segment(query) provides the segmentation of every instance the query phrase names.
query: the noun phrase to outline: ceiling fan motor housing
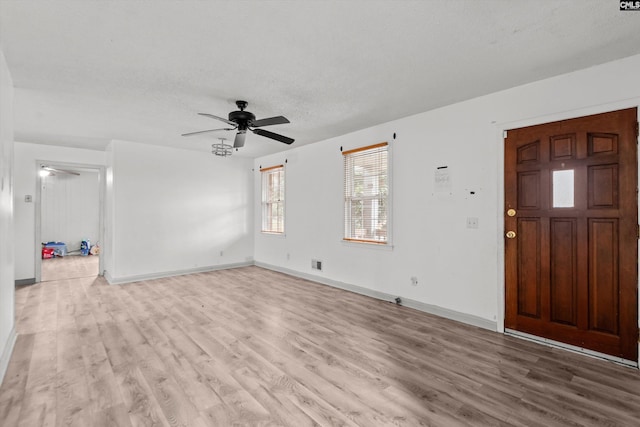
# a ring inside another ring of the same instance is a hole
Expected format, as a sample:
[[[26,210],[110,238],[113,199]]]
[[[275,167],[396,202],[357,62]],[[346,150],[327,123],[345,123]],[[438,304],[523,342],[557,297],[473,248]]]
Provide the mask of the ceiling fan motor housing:
[[[238,124],[238,130],[241,132],[245,132],[255,119],[255,115],[253,113],[243,110],[247,107],[248,103],[245,101],[237,100],[236,104],[240,111],[234,111],[229,113],[228,120]]]
[[[243,126],[245,130],[255,119],[255,115],[253,113],[246,111],[234,111],[229,113],[228,120],[238,124],[239,128],[243,128]]]

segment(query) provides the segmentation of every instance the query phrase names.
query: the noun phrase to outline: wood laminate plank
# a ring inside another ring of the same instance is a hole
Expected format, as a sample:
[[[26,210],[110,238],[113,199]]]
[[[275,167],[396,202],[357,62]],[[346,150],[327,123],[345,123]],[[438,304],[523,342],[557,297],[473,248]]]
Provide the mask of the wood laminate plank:
[[[132,427],[128,412],[123,404],[115,406],[109,407],[103,410],[94,413],[92,420],[92,427]]]
[[[29,297],[31,288],[34,286],[32,285],[21,285],[16,287],[15,300],[15,313],[16,319],[20,319],[22,315],[22,312],[27,304],[34,299]]]
[[[56,426],[85,426],[90,425],[92,417],[92,408],[84,365],[81,367],[60,372],[56,376],[55,381],[56,403]]]
[[[199,417],[198,411],[191,403],[178,384],[175,378],[171,376],[165,366],[159,358],[155,357],[150,357],[137,364],[139,369],[153,393],[165,418],[171,426],[189,426],[193,424],[195,419]]]
[[[128,414],[131,425],[135,427],[142,426],[149,427],[154,426],[171,426],[165,417],[157,401],[151,388],[136,364],[123,364],[114,367],[114,374],[123,398],[125,408]]]
[[[141,358],[136,354],[136,350],[127,344],[117,324],[111,322],[100,325],[100,333],[102,338],[102,342],[106,350],[111,366],[115,367],[124,364],[129,364],[137,362]]]
[[[44,383],[46,384],[37,385],[26,390],[22,407],[19,423],[14,424],[21,427],[44,426],[55,426],[56,424],[58,411],[56,394],[57,392],[55,383]]]
[[[44,331],[39,333],[33,334],[34,340],[34,346],[29,366],[26,387],[29,389],[38,386],[49,384],[53,381],[57,372],[58,362],[58,350],[57,337],[58,333],[55,331]]]
[[[234,377],[256,400],[263,408],[269,408],[270,414],[276,424],[281,425],[294,425],[302,427],[307,426],[317,426],[318,424],[287,397],[278,394],[276,390],[278,387],[262,381],[263,377],[255,369],[262,371],[260,364],[255,364],[253,369],[248,367],[244,367],[234,372]]]
[[[0,402],[5,401],[10,399],[14,402],[19,402],[24,395],[28,378],[28,374],[29,368],[33,354],[33,350],[35,342],[35,334],[25,334],[17,337],[13,353],[5,374],[0,392]]]
[[[12,396],[5,396],[3,400],[0,400],[0,421],[3,425],[18,426],[22,418],[20,416],[21,409],[23,405],[24,399],[24,394],[19,398]],[[29,410],[33,410],[30,407]]]

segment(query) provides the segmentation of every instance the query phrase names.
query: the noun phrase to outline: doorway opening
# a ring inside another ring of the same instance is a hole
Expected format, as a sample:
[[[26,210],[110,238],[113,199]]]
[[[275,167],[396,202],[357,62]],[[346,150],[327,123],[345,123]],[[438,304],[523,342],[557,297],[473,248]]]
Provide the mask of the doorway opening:
[[[103,270],[102,266],[103,216],[104,168],[100,166],[57,162],[38,161],[37,169],[39,173],[36,195],[36,282],[99,276]]]

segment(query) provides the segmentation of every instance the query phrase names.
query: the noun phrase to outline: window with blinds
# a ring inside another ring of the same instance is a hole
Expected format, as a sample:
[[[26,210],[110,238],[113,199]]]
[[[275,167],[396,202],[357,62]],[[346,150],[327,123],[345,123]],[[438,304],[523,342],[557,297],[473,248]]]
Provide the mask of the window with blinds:
[[[274,166],[260,169],[262,181],[262,232],[269,233],[284,233],[285,195],[285,178],[283,165]]]
[[[343,152],[344,164],[344,240],[369,243],[384,244],[388,243],[389,217],[389,178],[388,155],[388,143],[382,143]]]

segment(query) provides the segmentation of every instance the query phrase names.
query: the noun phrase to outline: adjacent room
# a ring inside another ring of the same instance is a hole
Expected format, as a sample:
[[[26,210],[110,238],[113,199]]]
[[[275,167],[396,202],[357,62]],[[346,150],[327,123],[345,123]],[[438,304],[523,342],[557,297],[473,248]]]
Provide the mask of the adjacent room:
[[[640,3],[614,0],[476,1],[472,0],[234,1],[0,1],[0,426],[489,426],[634,426],[640,418],[638,256],[638,123],[640,116]]]
[[[39,199],[40,210],[39,214],[40,236],[35,239],[42,242],[42,256],[35,259],[41,259],[39,282],[95,276],[99,275],[99,242],[101,215],[99,169],[83,168],[68,168],[63,165],[42,164],[40,170],[40,188]]]

